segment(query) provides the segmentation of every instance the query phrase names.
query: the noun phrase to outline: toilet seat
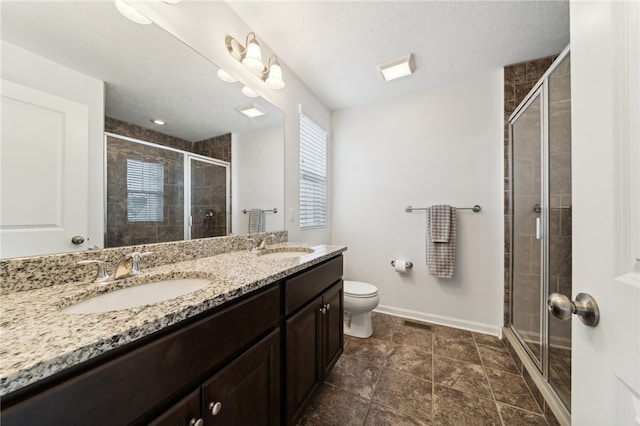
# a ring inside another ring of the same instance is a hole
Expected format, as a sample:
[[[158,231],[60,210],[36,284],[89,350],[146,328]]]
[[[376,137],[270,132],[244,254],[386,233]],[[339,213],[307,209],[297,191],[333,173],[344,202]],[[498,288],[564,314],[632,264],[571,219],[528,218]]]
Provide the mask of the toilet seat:
[[[363,282],[355,281],[344,281],[344,295],[347,296],[357,298],[368,298],[376,296],[378,293],[377,287],[371,284]]]

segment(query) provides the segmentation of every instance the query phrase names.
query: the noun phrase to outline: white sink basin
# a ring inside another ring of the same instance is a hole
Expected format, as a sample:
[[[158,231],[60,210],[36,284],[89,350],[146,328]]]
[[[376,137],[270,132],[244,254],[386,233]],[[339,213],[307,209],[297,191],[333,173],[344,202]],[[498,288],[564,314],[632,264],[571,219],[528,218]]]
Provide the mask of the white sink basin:
[[[268,259],[281,259],[298,257],[311,254],[315,251],[310,248],[299,247],[291,248],[284,248],[266,249],[258,255],[259,258]]]
[[[97,296],[87,300],[77,303],[62,310],[63,313],[78,314],[84,314],[108,312],[137,307],[161,302],[187,294],[203,288],[211,283],[211,279],[170,279],[126,288],[117,290]]]

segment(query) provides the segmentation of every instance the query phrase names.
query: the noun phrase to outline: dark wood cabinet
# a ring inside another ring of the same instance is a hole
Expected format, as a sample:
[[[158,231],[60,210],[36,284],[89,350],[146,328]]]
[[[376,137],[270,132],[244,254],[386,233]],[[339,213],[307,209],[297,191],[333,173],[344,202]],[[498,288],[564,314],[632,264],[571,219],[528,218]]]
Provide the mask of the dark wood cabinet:
[[[60,424],[79,425],[149,424],[159,426],[259,425],[272,426],[295,423],[343,351],[343,306],[342,259],[340,255],[254,292],[55,375],[2,398],[2,425]]]
[[[170,408],[149,424],[155,426],[194,426],[227,425],[278,426],[280,417],[280,335],[278,329],[266,337],[220,371],[185,398]]]
[[[286,353],[285,371],[286,401],[286,424],[291,425],[296,424],[320,385],[343,351],[343,302],[342,257],[338,257],[285,282],[285,305],[291,309],[299,308],[286,319],[285,326],[286,333],[285,337]]]
[[[277,426],[280,422],[280,340],[279,331],[275,331],[230,364],[203,385],[202,390],[204,410],[204,422],[207,426],[212,425],[228,425]]]
[[[65,374],[53,377],[18,398],[2,398],[2,425],[43,424],[85,425],[89,421],[93,426],[121,424],[146,424],[175,404],[215,372],[220,370],[255,344],[263,336],[279,328],[281,316],[280,301],[280,286],[276,284],[194,319],[175,326],[163,333],[156,333],[144,342],[125,346],[108,357],[74,368]]]
[[[199,388],[177,403],[160,416],[149,423],[149,426],[201,426],[198,422],[202,423],[201,392]]]

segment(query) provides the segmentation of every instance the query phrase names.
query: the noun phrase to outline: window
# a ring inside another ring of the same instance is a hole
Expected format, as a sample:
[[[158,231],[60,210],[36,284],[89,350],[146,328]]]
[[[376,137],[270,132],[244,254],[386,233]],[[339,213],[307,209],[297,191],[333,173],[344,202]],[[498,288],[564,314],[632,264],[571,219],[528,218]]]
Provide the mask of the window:
[[[128,222],[162,222],[164,219],[164,167],[161,163],[153,163],[140,161],[132,159],[127,159],[127,216]]]
[[[326,194],[326,165],[327,133],[315,123],[301,113],[300,116],[300,229],[326,226],[326,211],[327,207]]]

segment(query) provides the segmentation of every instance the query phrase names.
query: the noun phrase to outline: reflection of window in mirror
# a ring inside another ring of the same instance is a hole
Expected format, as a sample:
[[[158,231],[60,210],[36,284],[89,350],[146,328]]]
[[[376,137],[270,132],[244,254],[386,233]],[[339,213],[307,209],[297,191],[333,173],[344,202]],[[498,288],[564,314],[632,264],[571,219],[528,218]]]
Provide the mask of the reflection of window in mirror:
[[[164,222],[164,166],[159,163],[144,162],[128,158],[127,161],[127,216],[128,222]]]
[[[300,207],[300,229],[322,227],[326,226],[327,193],[326,188],[326,168],[327,132],[310,119],[304,115],[300,113]]]

